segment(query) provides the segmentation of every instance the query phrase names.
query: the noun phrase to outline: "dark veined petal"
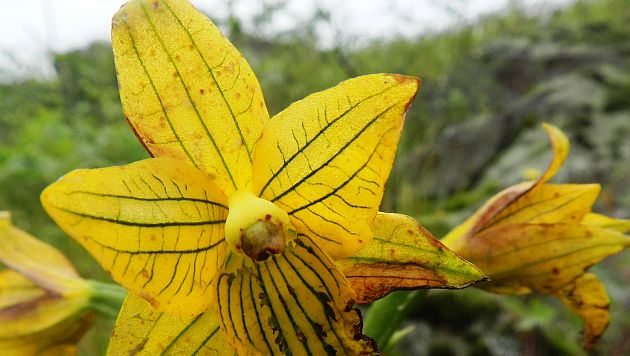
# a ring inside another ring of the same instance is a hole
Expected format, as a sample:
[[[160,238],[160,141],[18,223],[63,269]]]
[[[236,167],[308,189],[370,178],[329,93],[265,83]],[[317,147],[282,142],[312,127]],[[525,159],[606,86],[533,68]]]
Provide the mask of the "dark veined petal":
[[[117,320],[116,325],[109,344],[107,354],[112,356],[123,355],[229,355],[235,354],[231,347],[226,341],[224,332],[220,329],[216,311],[213,307],[208,311],[193,317],[175,316],[160,312],[153,308],[149,303],[142,299],[130,294],[126,299]]]
[[[148,300],[159,310],[195,315],[207,310],[212,302],[212,283],[215,272],[222,267],[226,257],[226,245],[224,235],[224,225],[227,214],[227,198],[207,175],[193,166],[173,158],[154,158],[119,167],[73,171],[46,189],[42,194],[42,203],[49,214],[68,234],[84,246],[111,275],[118,282],[134,293]]]
[[[376,347],[372,340],[360,334],[362,326],[359,312],[352,308],[354,301],[354,293],[350,285],[328,256],[307,236],[301,235],[288,246],[283,254],[274,255],[264,262],[252,262],[248,259],[238,268],[222,273],[217,280],[217,302],[222,327],[239,355],[280,355],[354,355],[374,352]]]
[[[365,247],[349,257],[336,261],[337,265],[353,287],[357,295],[357,304],[369,303],[395,290],[427,288],[445,288],[449,289],[464,288],[471,284],[488,279],[474,265],[462,259],[437,240],[434,236],[420,225],[411,217],[398,214],[379,213],[371,226],[375,236]]]
[[[558,172],[568,155],[569,149],[569,141],[561,130],[549,124],[543,124],[551,142],[553,153],[552,159],[544,173],[535,181],[522,183],[509,187],[493,196],[474,214],[463,223],[452,230],[441,241],[457,252],[466,239],[486,229],[500,224],[517,223],[549,223],[578,221],[589,211],[599,192],[599,186],[595,184],[585,185],[566,184],[560,185],[545,184]]]
[[[214,177],[223,191],[229,193],[248,184],[251,179],[251,164],[254,145],[269,118],[260,86],[248,63],[210,20],[185,0],[133,0],[123,6],[113,18],[112,39],[122,104],[126,117],[137,135],[152,156],[159,157],[167,156],[190,162]]]
[[[309,233],[324,250],[334,258],[342,258],[355,252],[371,239],[372,234],[369,228],[381,202],[385,184],[390,172],[402,128],[405,114],[421,83],[415,78],[390,74],[373,74],[359,77],[345,81],[334,87],[311,95],[293,104],[270,120],[256,146],[254,155],[252,188],[255,193],[285,209],[291,217],[292,223],[297,229]]]
[[[469,240],[467,248],[458,252],[463,257],[474,262],[476,266],[487,274],[492,280],[483,286],[494,292],[508,294],[518,294],[536,291],[547,294],[555,292],[583,274],[586,269],[610,255],[617,253],[630,246],[630,237],[611,229],[575,224],[509,224],[491,228]]]

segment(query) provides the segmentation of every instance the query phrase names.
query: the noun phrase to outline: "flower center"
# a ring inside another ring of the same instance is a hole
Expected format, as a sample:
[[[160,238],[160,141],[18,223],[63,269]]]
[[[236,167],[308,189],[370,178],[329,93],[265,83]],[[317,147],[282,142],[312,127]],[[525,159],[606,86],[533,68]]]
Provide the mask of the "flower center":
[[[295,234],[294,230],[290,223],[288,215],[285,211],[269,201],[256,196],[248,190],[238,190],[231,195],[229,201],[229,211],[225,226],[226,239],[231,247],[239,253],[244,253],[255,261],[264,261],[272,254],[278,254],[283,252],[286,244]]]

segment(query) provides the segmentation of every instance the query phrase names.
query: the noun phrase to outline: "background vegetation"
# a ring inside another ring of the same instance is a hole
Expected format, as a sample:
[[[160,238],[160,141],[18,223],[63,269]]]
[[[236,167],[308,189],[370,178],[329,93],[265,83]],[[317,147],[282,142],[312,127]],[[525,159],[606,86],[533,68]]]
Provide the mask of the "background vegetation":
[[[237,18],[218,19],[234,42],[248,58],[260,80],[271,113],[277,113],[293,101],[356,75],[377,72],[393,72],[422,77],[423,88],[407,117],[406,127],[382,210],[402,212],[415,216],[437,236],[443,235],[498,190],[523,179],[529,168],[543,169],[550,156],[549,145],[539,123],[546,120],[567,131],[572,143],[572,155],[557,180],[568,182],[600,182],[604,188],[596,210],[618,217],[630,218],[630,25],[630,0],[605,0],[597,2],[578,2],[554,13],[532,16],[516,10],[444,32],[411,39],[401,38],[377,41],[360,48],[340,46],[323,50],[317,46],[316,27],[327,24],[327,13],[320,11],[296,30],[260,38],[256,28],[245,31]],[[83,49],[54,55],[56,78],[44,81],[29,80],[0,84],[0,210],[12,210],[17,225],[64,250],[84,276],[104,280],[108,278],[96,263],[49,220],[37,200],[41,189],[72,169],[124,164],[147,156],[123,119],[117,91],[110,43],[95,43]],[[407,320],[415,329],[400,342],[400,353],[444,355],[580,354],[580,322],[555,300],[537,297],[498,297],[472,289],[464,291],[433,291]],[[606,283],[612,299],[612,324],[593,354],[621,354],[630,350],[630,265],[627,252],[610,259],[594,270]],[[112,321],[101,320],[82,342],[83,354],[101,354],[105,348]],[[267,9],[253,26],[263,28],[279,9]]]

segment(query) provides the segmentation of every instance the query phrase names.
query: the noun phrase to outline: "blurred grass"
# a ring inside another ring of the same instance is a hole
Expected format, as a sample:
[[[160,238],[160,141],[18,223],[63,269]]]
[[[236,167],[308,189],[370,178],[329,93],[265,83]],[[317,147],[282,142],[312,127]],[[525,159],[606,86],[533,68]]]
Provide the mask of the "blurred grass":
[[[398,38],[373,42],[366,47],[349,50],[341,47],[323,50],[318,48],[315,28],[325,21],[316,16],[296,31],[267,38],[244,32],[236,17],[221,21],[229,31],[228,35],[249,60],[258,76],[272,114],[310,93],[328,88],[349,77],[372,72],[392,72],[422,77],[423,88],[407,117],[406,126],[382,209],[403,212],[417,217],[438,236],[443,234],[486,198],[501,187],[495,182],[487,182],[472,188],[432,196],[426,177],[432,174],[427,163],[441,133],[480,115],[490,115],[505,109],[506,102],[523,93],[506,93],[502,80],[483,57],[482,48],[500,39],[525,38],[533,42],[552,42],[596,48],[611,46],[628,55],[630,48],[630,0],[608,0],[596,2],[578,2],[558,12],[532,16],[517,10],[483,19],[472,25],[460,26],[448,31],[413,39]],[[72,169],[124,164],[148,156],[124,121],[119,101],[110,43],[95,43],[83,49],[55,55],[56,78],[46,81],[29,80],[0,85],[0,209],[13,211],[17,225],[60,248],[74,262],[84,277],[107,280],[107,276],[85,251],[65,236],[50,220],[39,205],[38,196],[44,187]],[[530,347],[567,354],[580,353],[579,349],[567,346],[576,341],[579,323],[562,308],[544,307],[533,299],[498,299],[477,291],[460,293],[435,293],[447,302],[435,308],[448,308],[459,302],[462,309],[471,308],[468,318],[485,320],[485,308],[475,308],[475,303],[486,303],[504,326],[470,332],[464,344],[492,354],[503,344],[527,354],[539,354]],[[610,286],[611,296],[619,301],[613,307],[615,323],[596,351],[601,354],[628,349],[629,321],[627,294],[619,289],[628,282],[629,264],[619,256],[602,273]],[[82,354],[104,353],[112,321],[101,320],[82,342]],[[620,83],[615,105],[628,110],[628,84]],[[612,205],[627,215],[630,210],[630,198],[614,200]],[[451,327],[438,327],[446,333],[457,333],[457,317],[437,324],[450,323]],[[621,178],[627,174],[628,162],[614,161]],[[435,326],[437,322],[419,312],[418,323]],[[448,352],[449,347],[438,343],[426,349]],[[420,168],[410,169],[410,162]]]

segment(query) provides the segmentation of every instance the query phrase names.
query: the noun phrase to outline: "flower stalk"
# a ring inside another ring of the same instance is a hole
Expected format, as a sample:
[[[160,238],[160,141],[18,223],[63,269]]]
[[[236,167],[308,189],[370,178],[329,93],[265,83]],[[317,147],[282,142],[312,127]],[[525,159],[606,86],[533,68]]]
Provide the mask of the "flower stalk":
[[[115,318],[118,314],[121,308],[127,293],[125,289],[119,285],[92,280],[87,280],[91,291],[91,297],[89,301],[89,308],[96,310],[102,314],[109,317]]]

